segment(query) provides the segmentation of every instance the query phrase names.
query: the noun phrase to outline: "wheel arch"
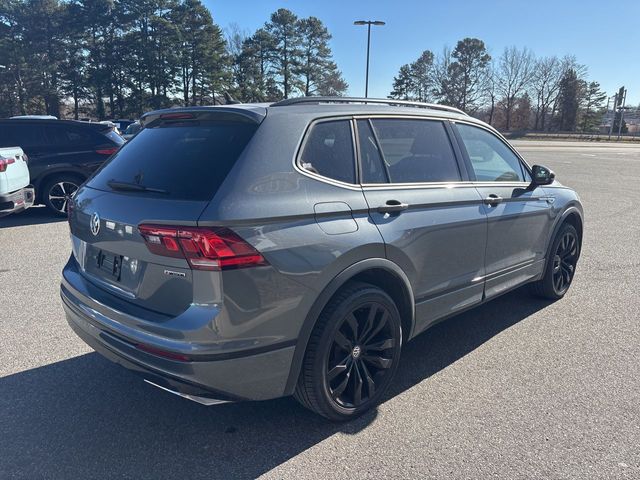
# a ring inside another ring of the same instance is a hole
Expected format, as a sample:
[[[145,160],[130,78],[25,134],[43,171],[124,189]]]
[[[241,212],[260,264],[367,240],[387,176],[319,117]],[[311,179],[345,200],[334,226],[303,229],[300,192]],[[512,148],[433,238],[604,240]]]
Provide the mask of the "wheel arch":
[[[346,268],[330,281],[315,300],[306,317],[297,340],[291,367],[287,381],[284,394],[288,395],[293,393],[298,379],[309,339],[312,331],[323,309],[340,288],[351,281],[359,281],[375,285],[387,293],[395,301],[400,313],[404,340],[412,338],[415,322],[415,303],[412,289],[407,277],[398,265],[384,258],[370,258],[358,262]]]
[[[565,209],[558,217],[555,222],[555,224],[547,243],[546,254],[546,258],[548,258],[550,252],[549,251],[553,243],[553,239],[555,238],[563,224],[568,223],[575,227],[579,235],[580,243],[582,243],[583,235],[583,223],[584,223],[582,210],[579,206],[574,204]]]

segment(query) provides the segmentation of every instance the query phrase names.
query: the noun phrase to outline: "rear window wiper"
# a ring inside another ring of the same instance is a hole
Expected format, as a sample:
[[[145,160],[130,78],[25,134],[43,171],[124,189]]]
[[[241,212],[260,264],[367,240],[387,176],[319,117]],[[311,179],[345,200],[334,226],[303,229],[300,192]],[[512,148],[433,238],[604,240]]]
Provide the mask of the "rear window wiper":
[[[113,180],[107,182],[108,186],[114,190],[127,191],[152,192],[154,193],[169,194],[169,191],[162,189],[157,188],[149,187],[135,183],[119,181]]]

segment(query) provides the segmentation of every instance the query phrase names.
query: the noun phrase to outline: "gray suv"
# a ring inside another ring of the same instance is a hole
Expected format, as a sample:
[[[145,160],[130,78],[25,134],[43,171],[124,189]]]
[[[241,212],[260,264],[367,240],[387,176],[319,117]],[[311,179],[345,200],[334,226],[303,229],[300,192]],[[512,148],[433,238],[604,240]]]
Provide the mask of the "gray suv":
[[[437,322],[529,282],[535,293],[554,300],[563,297],[572,282],[581,247],[583,212],[576,192],[558,183],[549,169],[530,165],[491,127],[451,107],[387,100],[311,97],[264,104],[182,108],[149,112],[140,120],[144,128],[79,189],[69,209],[73,253],[63,271],[61,295],[69,324],[80,337],[104,356],[142,375],[147,382],[175,394],[206,404],[243,400],[264,400],[293,394],[306,407],[332,420],[348,420],[375,406],[384,397],[398,366],[402,345]]]

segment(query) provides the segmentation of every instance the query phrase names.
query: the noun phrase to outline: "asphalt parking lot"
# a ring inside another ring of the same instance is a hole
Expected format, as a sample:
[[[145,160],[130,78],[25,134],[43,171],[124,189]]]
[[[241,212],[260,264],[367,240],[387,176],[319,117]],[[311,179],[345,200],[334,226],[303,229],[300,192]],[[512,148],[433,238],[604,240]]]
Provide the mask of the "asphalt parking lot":
[[[551,142],[515,142],[530,163],[541,163],[554,169],[560,181],[578,190],[585,206],[586,220],[583,251],[573,287],[564,299],[555,303],[537,300],[520,289],[479,308],[441,323],[405,347],[398,377],[388,399],[374,412],[346,425],[329,424],[303,409],[292,399],[204,407],[153,388],[134,375],[105,360],[82,343],[67,326],[58,295],[59,273],[70,252],[67,225],[38,208],[0,220],[0,479],[147,478],[351,478],[640,478],[640,146]]]

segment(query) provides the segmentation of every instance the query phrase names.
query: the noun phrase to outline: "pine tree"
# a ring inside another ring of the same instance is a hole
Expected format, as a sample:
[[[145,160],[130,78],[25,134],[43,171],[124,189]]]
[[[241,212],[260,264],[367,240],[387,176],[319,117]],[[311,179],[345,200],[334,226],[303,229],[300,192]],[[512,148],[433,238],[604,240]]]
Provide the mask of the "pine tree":
[[[603,102],[607,99],[607,94],[600,89],[600,83],[593,81],[586,85],[586,87],[582,101],[582,106],[583,110],[582,115],[582,125],[581,127],[583,132],[594,130],[599,125],[599,121],[602,115],[602,110]]]
[[[272,14],[269,22],[265,24],[264,30],[270,35],[271,39],[273,72],[276,77],[276,81],[282,88],[282,97],[287,98],[296,90],[300,90],[302,85],[296,74],[301,65],[301,43],[302,41],[299,29],[298,17],[289,10],[282,8]]]
[[[332,55],[329,43],[331,36],[322,22],[315,16],[299,20],[298,25],[301,38],[300,45],[301,57],[299,67],[295,72],[302,77],[303,91],[305,97],[316,94],[329,95],[341,95],[347,88],[347,84],[343,79],[336,65],[332,60]]]

